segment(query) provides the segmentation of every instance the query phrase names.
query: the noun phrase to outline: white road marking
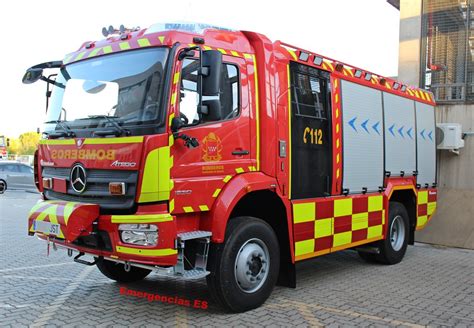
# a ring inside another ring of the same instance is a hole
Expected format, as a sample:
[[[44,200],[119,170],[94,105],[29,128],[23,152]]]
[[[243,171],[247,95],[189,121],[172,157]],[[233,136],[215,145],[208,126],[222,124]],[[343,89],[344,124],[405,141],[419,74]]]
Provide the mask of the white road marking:
[[[374,315],[365,314],[349,310],[345,310],[334,308],[322,306],[314,304],[308,304],[301,302],[287,299],[283,299],[285,303],[281,304],[274,304],[270,306],[280,306],[285,307],[289,305],[295,306],[297,307],[302,306],[306,306],[307,308],[311,308],[328,312],[341,315],[345,315],[355,317],[360,317],[365,319],[377,321],[382,321],[394,325],[402,325],[414,328],[421,328],[425,326],[399,320],[388,318],[379,317]]]
[[[178,307],[175,312],[176,327],[182,328],[187,327],[188,327],[188,320],[186,308],[179,306]]]
[[[68,265],[77,264],[74,262],[66,262],[62,263],[50,264],[33,266],[14,268],[0,270],[0,273],[5,272],[18,271],[22,270],[39,268],[48,267],[60,266],[64,265]]]
[[[12,275],[0,275],[0,279],[5,278],[15,279],[28,280],[39,280],[60,281],[69,281],[77,279],[75,278],[77,277],[71,278],[66,278],[46,277],[34,277],[30,276]],[[109,279],[100,280],[94,279],[84,279],[84,281],[94,282],[101,283],[108,283],[106,282],[115,283]]]
[[[95,267],[93,266],[88,266],[82,270],[82,272],[78,275],[76,280],[69,284],[60,294],[45,310],[40,317],[35,320],[35,322],[29,327],[40,327],[45,325],[55,314],[79,286],[87,277]]]

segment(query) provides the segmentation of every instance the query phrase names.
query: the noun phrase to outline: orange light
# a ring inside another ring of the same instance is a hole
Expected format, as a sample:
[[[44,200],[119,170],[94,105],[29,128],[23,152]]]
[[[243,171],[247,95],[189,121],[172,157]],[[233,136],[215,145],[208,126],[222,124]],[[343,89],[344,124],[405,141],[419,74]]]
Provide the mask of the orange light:
[[[125,183],[121,182],[113,182],[109,183],[109,190],[110,194],[115,195],[125,195]]]
[[[53,183],[52,178],[43,178],[42,181],[43,188],[48,189],[52,189],[53,187]]]

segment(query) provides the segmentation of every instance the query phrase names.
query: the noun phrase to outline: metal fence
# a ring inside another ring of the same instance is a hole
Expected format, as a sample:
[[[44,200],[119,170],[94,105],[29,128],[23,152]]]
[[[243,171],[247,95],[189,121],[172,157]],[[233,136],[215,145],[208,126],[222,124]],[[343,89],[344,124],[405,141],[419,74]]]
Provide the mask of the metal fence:
[[[463,102],[474,102],[474,65],[473,61],[474,51],[474,0],[423,0],[422,32],[421,81],[422,85],[433,92],[438,102],[442,103]]]

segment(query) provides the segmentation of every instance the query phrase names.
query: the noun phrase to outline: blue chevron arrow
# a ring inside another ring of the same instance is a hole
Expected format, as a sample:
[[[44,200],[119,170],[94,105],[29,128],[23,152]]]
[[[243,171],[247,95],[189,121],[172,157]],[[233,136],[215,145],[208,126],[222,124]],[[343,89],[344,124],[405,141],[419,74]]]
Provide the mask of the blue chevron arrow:
[[[423,139],[426,139],[424,135],[425,131],[425,129],[424,129],[420,132],[420,136],[421,135]]]
[[[351,119],[348,123],[354,130],[354,131],[358,132],[355,126],[355,122],[357,118],[358,117],[355,117]]]
[[[366,126],[369,120],[369,119],[365,120],[361,125],[361,126],[366,132],[370,134],[370,133],[367,128]]]
[[[409,139],[413,139],[412,135],[411,134],[412,130],[411,126],[410,129],[406,131],[406,134],[411,138]]]
[[[395,135],[393,131],[393,130],[395,126],[395,124],[393,124],[393,125],[388,128],[390,129],[388,129],[391,134],[395,137]]]
[[[380,131],[379,133],[378,127],[380,122],[379,120],[377,123],[372,126],[372,128],[376,131],[378,135],[380,135]]]
[[[403,139],[404,137],[403,132],[404,126],[403,126],[399,129],[398,130],[399,135],[400,134]]]
[[[433,140],[432,137],[432,131],[430,131],[428,135],[429,139],[432,141]]]

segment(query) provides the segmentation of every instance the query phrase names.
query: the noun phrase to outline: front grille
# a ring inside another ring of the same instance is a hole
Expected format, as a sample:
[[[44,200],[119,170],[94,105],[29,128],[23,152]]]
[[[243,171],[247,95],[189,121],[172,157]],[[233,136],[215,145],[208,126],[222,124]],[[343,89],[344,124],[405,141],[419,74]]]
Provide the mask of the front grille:
[[[102,209],[130,209],[134,204],[134,200],[136,193],[138,175],[138,171],[110,170],[86,169],[87,179],[87,185],[85,191],[81,193],[77,193],[72,187],[70,183],[70,174],[71,168],[44,167],[41,175],[45,178],[52,178],[65,179],[67,182],[67,192],[66,194],[47,189],[45,191],[45,196],[49,199],[58,199],[66,201],[85,202],[100,205]],[[125,182],[126,186],[126,194],[121,196],[114,196],[110,195],[108,187],[110,182]]]

